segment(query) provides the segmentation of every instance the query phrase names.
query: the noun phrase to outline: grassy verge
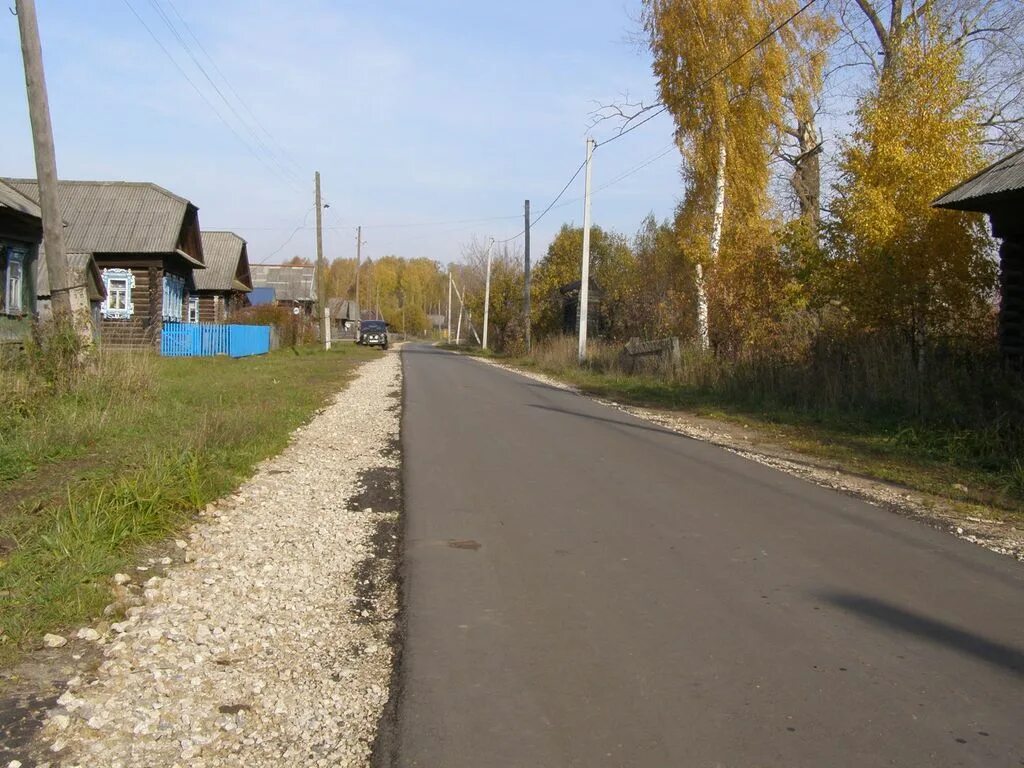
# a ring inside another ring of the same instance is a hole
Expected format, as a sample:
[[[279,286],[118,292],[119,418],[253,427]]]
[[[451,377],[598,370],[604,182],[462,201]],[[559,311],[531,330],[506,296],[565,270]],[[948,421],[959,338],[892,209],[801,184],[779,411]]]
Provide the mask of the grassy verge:
[[[110,601],[109,576],[130,564],[141,546],[160,540],[187,524],[196,510],[237,487],[259,461],[284,449],[290,434],[342,387],[359,361],[376,357],[381,353],[353,345],[331,352],[285,350],[257,358],[164,359],[145,353],[107,353],[72,383],[36,378],[30,367],[8,366],[0,380],[5,399],[0,405],[0,610],[0,663],[9,663],[47,631],[76,624],[96,614]]]
[[[1018,439],[1019,419],[997,418],[986,424],[959,425],[909,417],[905,414],[816,407],[802,407],[747,392],[675,380],[660,374],[628,374],[615,370],[598,370],[598,365],[580,366],[567,355],[546,350],[529,357],[509,359],[515,365],[554,376],[589,394],[609,398],[630,405],[681,412],[737,424],[756,430],[762,440],[834,463],[845,470],[941,496],[970,509],[971,514],[1024,523],[1024,457],[1013,449]]]

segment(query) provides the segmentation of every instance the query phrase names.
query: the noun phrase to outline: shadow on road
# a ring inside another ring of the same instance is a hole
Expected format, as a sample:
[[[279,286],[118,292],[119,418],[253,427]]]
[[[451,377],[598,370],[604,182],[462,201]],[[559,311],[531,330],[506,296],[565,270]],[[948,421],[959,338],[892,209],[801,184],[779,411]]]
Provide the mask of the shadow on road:
[[[932,643],[944,646],[964,655],[969,656],[1024,677],[1024,651],[989,639],[938,620],[927,617],[875,598],[847,593],[830,592],[819,594],[820,598],[837,607],[879,626],[919,637]]]
[[[694,439],[678,432],[655,426],[636,422],[619,420],[571,410],[538,404],[528,404],[529,407],[563,414],[633,429],[652,432],[677,438],[688,440]]]

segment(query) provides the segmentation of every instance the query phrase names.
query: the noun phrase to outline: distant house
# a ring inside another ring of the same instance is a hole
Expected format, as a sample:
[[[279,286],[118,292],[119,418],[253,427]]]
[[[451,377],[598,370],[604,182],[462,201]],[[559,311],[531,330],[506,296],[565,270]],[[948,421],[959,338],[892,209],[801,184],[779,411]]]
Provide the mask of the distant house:
[[[33,279],[42,239],[42,225],[41,212],[37,203],[10,185],[0,182],[0,342],[20,342],[28,332],[35,307],[35,294]]]
[[[189,297],[188,322],[219,323],[227,322],[234,311],[249,304],[248,295],[253,288],[249,265],[246,241],[233,232],[219,231],[203,231],[201,236],[206,269],[194,272],[195,293]]]
[[[944,194],[933,203],[934,207],[966,211],[982,212],[988,215],[993,235],[1001,239],[1000,260],[1001,303],[999,321],[1000,346],[1007,358],[1024,368],[1024,147],[997,161]]]
[[[328,300],[328,304],[332,338],[355,338],[360,314],[356,302],[351,300],[335,298]]]
[[[312,316],[317,299],[316,267],[311,265],[288,265],[254,264],[250,267],[254,292],[260,289],[271,288],[274,292],[273,302],[279,306],[298,307],[301,314]],[[262,301],[266,292],[261,290],[258,297]]]
[[[100,272],[106,293],[100,307],[100,336],[107,345],[157,345],[164,322],[186,321],[190,295],[194,289],[194,272],[205,268],[197,207],[187,200],[155,184],[142,182],[61,181],[57,190],[61,213],[66,223],[65,240],[68,253],[91,254]],[[38,198],[37,182],[30,179],[7,179],[6,183],[33,200]]]
[[[581,279],[559,287],[562,304],[562,331],[568,335],[578,335],[579,331]],[[588,313],[587,318],[588,332],[593,336],[598,336],[605,330],[606,326],[601,309],[602,291],[592,279],[589,283],[588,298]]]
[[[84,286],[89,303],[90,313],[95,335],[99,338],[101,323],[101,308],[106,295],[106,289],[100,272],[92,255],[88,253],[68,253],[66,256],[71,286]],[[35,274],[36,314],[39,319],[45,321],[52,317],[51,296],[48,274],[45,263],[37,262]]]

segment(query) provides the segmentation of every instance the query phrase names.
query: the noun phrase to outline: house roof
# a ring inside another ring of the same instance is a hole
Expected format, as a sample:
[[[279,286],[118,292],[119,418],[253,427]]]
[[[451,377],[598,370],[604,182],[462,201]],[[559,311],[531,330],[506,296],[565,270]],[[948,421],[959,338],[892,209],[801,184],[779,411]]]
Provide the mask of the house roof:
[[[86,287],[88,296],[90,301],[97,301],[103,299],[106,295],[106,290],[99,270],[91,253],[79,253],[67,253],[67,259],[72,287],[82,285]],[[44,260],[38,258],[35,263],[35,277],[36,293],[38,297],[46,298],[50,296],[49,277]]]
[[[177,253],[198,266],[203,266],[202,254],[187,254],[177,248],[186,214],[190,208],[197,210],[190,202],[153,183],[110,181],[77,181],[63,180],[58,182],[58,199],[63,219],[67,222],[65,241],[67,251],[85,253]],[[31,200],[38,200],[38,185],[36,179],[3,179],[6,183]]]
[[[315,265],[285,265],[255,264],[250,266],[253,288],[270,287],[274,289],[277,301],[289,301],[312,302],[317,300],[316,271]]]
[[[257,306],[271,304],[276,300],[276,293],[274,287],[255,286],[249,295],[249,301],[252,306]]]
[[[206,269],[193,273],[196,290],[223,291],[237,291],[250,292],[252,288],[246,241],[235,233],[226,231],[203,231],[201,234],[204,258]]]
[[[0,207],[10,209],[18,212],[41,220],[42,214],[38,203],[10,185],[0,181]]]
[[[1024,147],[1000,159],[947,192],[932,203],[934,207],[971,211],[988,212],[1013,198],[1019,200],[1024,192]]]
[[[353,320],[357,319],[359,315],[358,308],[355,301],[338,298],[328,299],[328,305],[330,312],[330,318],[337,320]]]

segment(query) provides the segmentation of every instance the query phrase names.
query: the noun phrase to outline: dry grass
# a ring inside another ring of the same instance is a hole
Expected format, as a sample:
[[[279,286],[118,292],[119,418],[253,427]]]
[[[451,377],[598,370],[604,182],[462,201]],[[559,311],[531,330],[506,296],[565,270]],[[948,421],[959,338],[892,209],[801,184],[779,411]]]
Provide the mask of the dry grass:
[[[357,362],[380,353],[349,345],[328,354],[311,349],[285,350],[266,356],[236,360],[226,358],[164,359],[148,351],[101,350],[80,367],[63,367],[52,359],[67,350],[32,350],[6,363],[0,372],[0,559],[0,662],[9,662],[44,633],[86,620],[110,601],[109,576],[132,561],[139,547],[160,539],[186,524],[193,511],[237,486],[257,462],[282,450],[291,432],[342,387]]]

